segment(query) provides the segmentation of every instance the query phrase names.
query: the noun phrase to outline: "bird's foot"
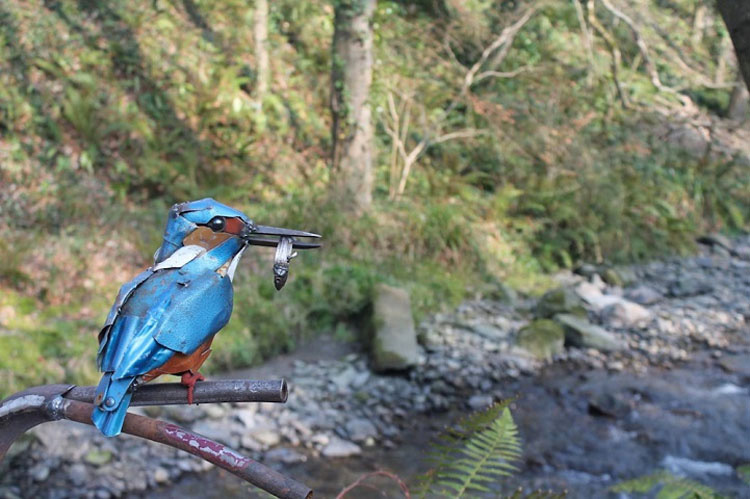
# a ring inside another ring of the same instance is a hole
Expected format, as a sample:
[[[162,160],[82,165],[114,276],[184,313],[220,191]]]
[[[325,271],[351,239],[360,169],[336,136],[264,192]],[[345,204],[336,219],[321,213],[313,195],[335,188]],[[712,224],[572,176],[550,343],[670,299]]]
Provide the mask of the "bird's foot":
[[[183,373],[181,379],[181,383],[188,388],[187,400],[189,405],[193,403],[194,388],[197,382],[206,380],[204,376],[198,372],[186,371],[188,372]]]

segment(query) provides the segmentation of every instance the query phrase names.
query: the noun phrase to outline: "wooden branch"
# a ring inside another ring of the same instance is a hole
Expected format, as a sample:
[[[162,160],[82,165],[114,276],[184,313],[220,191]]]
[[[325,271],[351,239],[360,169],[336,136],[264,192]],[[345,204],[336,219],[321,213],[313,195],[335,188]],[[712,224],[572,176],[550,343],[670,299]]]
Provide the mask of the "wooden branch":
[[[580,0],[573,0],[574,5],[578,21],[581,28],[583,43],[586,49],[590,70],[588,77],[589,83],[590,85],[592,75],[595,71],[595,65],[593,51],[593,41],[585,19],[583,9]]]
[[[629,107],[629,101],[626,94],[623,89],[619,77],[619,69],[621,65],[621,53],[614,38],[601,24],[596,17],[594,0],[588,0],[587,4],[589,23],[605,42],[612,57],[611,67],[612,69],[612,76],[614,81],[618,96],[624,109]]]
[[[430,144],[436,144],[445,142],[451,140],[461,138],[470,138],[474,137],[488,134],[487,130],[468,129],[458,131],[445,134],[438,137],[432,140]]]
[[[396,482],[404,495],[405,499],[410,499],[410,493],[408,487],[398,475],[384,470],[380,470],[371,472],[364,475],[359,478],[353,483],[343,489],[336,497],[336,499],[344,499],[348,493],[359,486],[362,486],[364,480],[371,477],[378,476],[384,476]]]
[[[530,7],[520,19],[510,26],[506,27],[494,41],[484,49],[480,57],[465,75],[463,84],[460,91],[460,95],[464,95],[474,83],[474,79],[477,73],[492,53],[500,47],[505,46],[500,58],[495,58],[493,61],[496,66],[503,62],[515,37],[522,27],[529,21],[532,16],[538,9],[538,7]]]
[[[530,66],[523,66],[511,71],[507,72],[491,71],[485,71],[480,73],[476,75],[474,79],[474,83],[478,83],[478,82],[488,78],[494,77],[499,78],[512,78],[524,72],[531,71],[536,68]]]
[[[688,106],[691,102],[689,97],[679,94],[678,90],[663,84],[661,80],[655,65],[649,54],[649,50],[644,38],[632,19],[623,12],[615,7],[607,0],[601,0],[602,5],[617,18],[623,21],[630,29],[633,34],[636,43],[643,58],[644,63],[652,83],[658,90],[671,93],[677,96],[684,105]]]

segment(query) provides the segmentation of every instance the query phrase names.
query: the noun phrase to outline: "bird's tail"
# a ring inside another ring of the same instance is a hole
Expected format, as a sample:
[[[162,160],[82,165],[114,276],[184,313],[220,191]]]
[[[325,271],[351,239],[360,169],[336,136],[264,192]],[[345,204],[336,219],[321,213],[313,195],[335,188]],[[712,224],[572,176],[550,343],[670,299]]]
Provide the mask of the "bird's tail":
[[[135,378],[129,377],[122,379],[112,379],[112,372],[104,374],[97,388],[94,409],[92,413],[92,422],[105,436],[110,437],[118,435],[121,431],[130,401],[133,393],[128,391],[132,384]]]

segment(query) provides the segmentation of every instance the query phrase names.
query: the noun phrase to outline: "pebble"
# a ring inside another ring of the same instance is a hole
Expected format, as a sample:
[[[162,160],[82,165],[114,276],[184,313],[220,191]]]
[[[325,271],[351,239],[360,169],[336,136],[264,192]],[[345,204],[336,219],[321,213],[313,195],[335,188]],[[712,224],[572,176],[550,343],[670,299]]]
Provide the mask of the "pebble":
[[[157,484],[163,484],[169,482],[169,472],[165,468],[161,467],[157,467],[154,471],[153,476]]]
[[[323,449],[321,453],[324,457],[333,458],[341,458],[361,454],[361,449],[357,444],[341,439],[337,437],[333,437],[327,445]]]

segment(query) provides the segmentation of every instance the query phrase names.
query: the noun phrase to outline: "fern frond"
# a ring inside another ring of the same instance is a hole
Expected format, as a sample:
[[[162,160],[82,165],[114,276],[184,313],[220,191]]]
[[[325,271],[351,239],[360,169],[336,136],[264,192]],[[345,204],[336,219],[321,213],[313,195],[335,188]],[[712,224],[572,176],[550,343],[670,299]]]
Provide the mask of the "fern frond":
[[[518,431],[509,409],[505,406],[495,410],[494,414],[501,413],[491,421],[488,428],[475,432],[457,453],[459,457],[451,462],[447,462],[444,468],[437,471],[437,484],[451,490],[456,498],[462,498],[468,490],[483,491],[489,490],[479,482],[493,482],[502,476],[506,476],[517,469],[512,463],[521,457],[520,443],[518,439]]]
[[[484,492],[488,490],[483,484],[496,481],[498,477],[510,475],[516,468],[510,462],[517,460],[521,453],[521,449],[517,434],[517,429],[508,408],[513,399],[497,403],[485,410],[469,415],[444,432],[432,446],[427,458],[433,469],[419,478],[415,496],[422,498],[439,490],[444,494],[451,497],[460,497],[468,490],[480,491]]]

